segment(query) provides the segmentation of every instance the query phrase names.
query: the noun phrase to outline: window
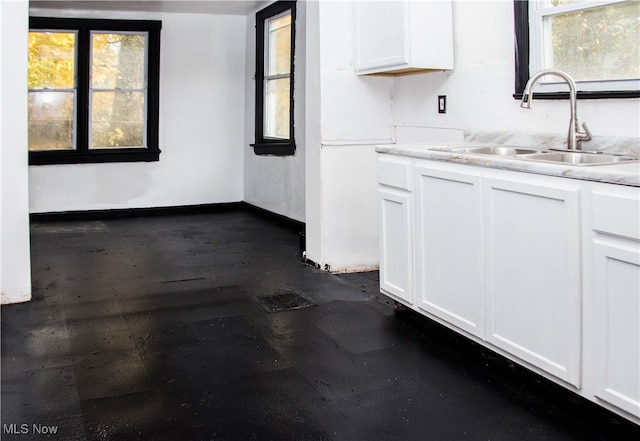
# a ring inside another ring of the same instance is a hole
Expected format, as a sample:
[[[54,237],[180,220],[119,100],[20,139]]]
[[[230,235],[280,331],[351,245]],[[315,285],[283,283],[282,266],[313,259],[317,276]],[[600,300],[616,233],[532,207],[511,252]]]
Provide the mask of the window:
[[[524,1],[514,0],[516,39],[516,98],[521,94],[530,75],[542,69],[554,68],[568,72],[577,82],[579,98],[591,98],[640,97],[640,83],[640,2],[623,0],[590,1],[586,0],[540,0]],[[566,96],[557,92],[565,90],[555,77],[549,75],[548,82],[542,82],[535,97],[556,98]]]
[[[160,152],[158,142],[160,21],[89,20],[31,17],[30,22],[28,64],[28,110],[29,160],[31,165],[106,162],[158,161]]]
[[[295,152],[293,98],[294,70],[294,52],[296,4],[294,1],[279,1],[256,13],[256,111],[254,152],[257,154],[290,155]]]

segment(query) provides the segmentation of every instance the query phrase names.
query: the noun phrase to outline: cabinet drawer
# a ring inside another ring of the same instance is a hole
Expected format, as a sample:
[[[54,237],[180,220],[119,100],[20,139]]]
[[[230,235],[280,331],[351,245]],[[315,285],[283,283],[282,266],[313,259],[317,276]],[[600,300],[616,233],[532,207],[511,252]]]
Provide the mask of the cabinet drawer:
[[[594,192],[592,201],[593,215],[593,229],[599,232],[626,237],[631,239],[640,240],[640,189],[625,189],[624,194],[617,195],[601,192]]]
[[[398,158],[381,156],[378,160],[378,181],[380,184],[405,190],[411,191],[411,164],[409,161]]]

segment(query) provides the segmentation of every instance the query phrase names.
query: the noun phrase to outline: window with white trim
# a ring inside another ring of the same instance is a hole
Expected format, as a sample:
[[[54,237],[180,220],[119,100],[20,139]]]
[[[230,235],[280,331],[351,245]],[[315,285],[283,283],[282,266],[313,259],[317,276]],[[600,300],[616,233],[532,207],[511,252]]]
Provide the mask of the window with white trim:
[[[524,81],[524,75],[529,76],[542,69],[558,69],[566,72],[576,80],[579,90],[585,96],[596,94],[615,96],[637,96],[640,89],[640,2],[632,0],[534,0],[523,2],[515,0],[517,50],[516,55],[517,63],[529,65],[519,67],[520,82]],[[541,93],[552,93],[565,90],[555,77],[549,76],[537,90]],[[524,23],[524,14],[528,14],[528,31]],[[516,92],[520,93],[524,84],[516,85]],[[527,38],[529,48],[525,47]]]

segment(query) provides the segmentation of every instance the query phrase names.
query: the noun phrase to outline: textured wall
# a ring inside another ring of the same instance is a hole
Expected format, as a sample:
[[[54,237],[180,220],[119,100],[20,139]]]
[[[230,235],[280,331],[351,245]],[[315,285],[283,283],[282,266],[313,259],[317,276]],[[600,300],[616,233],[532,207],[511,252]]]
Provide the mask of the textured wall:
[[[455,68],[449,72],[437,72],[397,77],[395,85],[395,124],[401,129],[407,127],[489,130],[510,130],[541,133],[566,134],[569,123],[569,103],[565,100],[539,100],[534,102],[531,110],[520,109],[519,102],[512,97],[514,90],[514,49],[513,4],[509,1],[453,1]],[[578,100],[578,114],[580,121],[587,122],[594,136],[615,136],[636,137],[640,135],[640,108],[638,99],[618,100]],[[437,95],[447,95],[447,114],[437,114]]]
[[[66,16],[136,19],[160,19],[163,23],[161,39],[160,110],[160,162],[32,166],[29,170],[30,182],[30,212],[42,212],[122,208],[155,207],[242,201],[243,195],[244,120],[245,17],[198,14],[165,14],[68,12]],[[61,11],[38,11],[39,14],[60,15]]]

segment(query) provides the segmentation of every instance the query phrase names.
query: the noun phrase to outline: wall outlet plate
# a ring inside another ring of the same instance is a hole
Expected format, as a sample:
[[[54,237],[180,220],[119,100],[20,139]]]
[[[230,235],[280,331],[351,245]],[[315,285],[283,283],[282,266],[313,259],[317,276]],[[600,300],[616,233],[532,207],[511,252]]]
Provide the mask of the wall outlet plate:
[[[438,113],[444,114],[445,112],[446,114],[446,95],[439,95],[438,98]]]

